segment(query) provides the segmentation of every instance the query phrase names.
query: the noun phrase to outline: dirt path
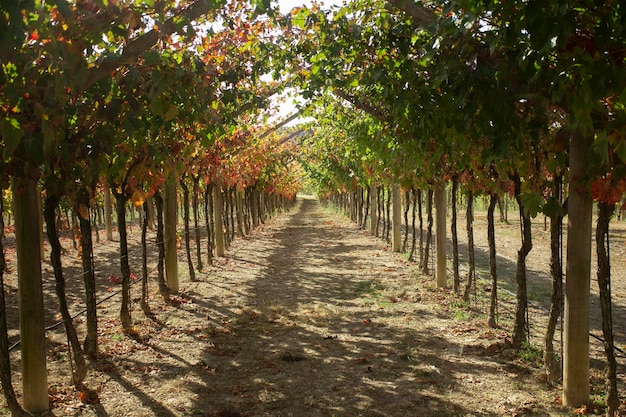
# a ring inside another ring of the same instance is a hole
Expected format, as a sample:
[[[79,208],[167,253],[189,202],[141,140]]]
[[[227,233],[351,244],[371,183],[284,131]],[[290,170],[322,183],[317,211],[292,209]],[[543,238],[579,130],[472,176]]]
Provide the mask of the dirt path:
[[[83,393],[76,392],[68,383],[63,336],[51,336],[50,378],[55,415],[86,416],[434,416],[567,415],[558,405],[558,390],[548,389],[541,379],[541,370],[520,359],[502,343],[504,335],[486,328],[480,311],[470,309],[446,292],[433,290],[431,279],[422,277],[401,255],[390,253],[382,243],[312,200],[301,200],[292,211],[272,220],[244,240],[238,239],[223,259],[199,275],[200,282],[191,283],[184,279],[181,293],[169,306],[152,294],[156,322],[143,317],[136,301],[134,315],[139,336],[134,340],[120,334],[116,302],[100,310],[102,358],[93,362]],[[179,264],[181,274],[187,265]]]

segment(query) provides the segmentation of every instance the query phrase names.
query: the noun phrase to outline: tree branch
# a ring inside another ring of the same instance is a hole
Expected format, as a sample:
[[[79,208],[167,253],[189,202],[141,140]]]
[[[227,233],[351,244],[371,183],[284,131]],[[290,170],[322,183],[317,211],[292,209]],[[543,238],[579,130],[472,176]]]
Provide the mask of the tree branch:
[[[99,66],[91,70],[87,81],[84,87],[86,89],[113,72],[120,67],[131,63],[144,52],[149,50],[156,45],[159,39],[164,36],[170,35],[176,32],[176,27],[175,20],[179,19],[182,17],[191,22],[205,15],[216,7],[208,0],[196,0],[178,15],[170,18],[156,29],[153,29],[141,35],[129,42],[120,56],[113,59],[106,60]]]
[[[282,122],[278,123],[260,135],[259,138],[261,139],[265,137],[284,126],[298,117],[300,113],[300,111],[297,112],[291,115],[284,120]]]
[[[333,93],[347,101],[351,103],[358,108],[364,111],[382,122],[389,122],[389,116],[383,111],[372,106],[367,103],[361,101],[356,97],[340,89],[334,89]]]
[[[415,22],[423,26],[426,26],[434,22],[436,18],[436,14],[429,9],[418,3],[416,3],[412,0],[387,0],[388,3],[397,8],[403,11],[413,18]]]

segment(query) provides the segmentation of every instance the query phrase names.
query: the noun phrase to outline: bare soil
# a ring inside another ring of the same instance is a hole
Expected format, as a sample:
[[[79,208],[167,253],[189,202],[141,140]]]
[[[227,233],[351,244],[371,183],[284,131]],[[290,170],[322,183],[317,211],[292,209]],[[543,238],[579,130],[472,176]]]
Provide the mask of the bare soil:
[[[133,285],[133,317],[138,334],[131,338],[120,331],[118,285],[109,281],[110,275],[119,276],[118,243],[102,241],[95,246],[99,297],[113,296],[98,307],[101,356],[91,360],[85,387],[78,390],[70,384],[67,343],[61,327],[47,332],[50,397],[55,416],[166,416],[559,416],[573,413],[560,405],[560,387],[549,387],[544,380],[539,350],[514,351],[506,345],[513,299],[503,291],[499,317],[503,329],[489,329],[485,323],[487,281],[479,283],[473,303],[466,305],[450,291],[434,290],[432,277],[422,275],[405,256],[391,252],[384,242],[367,234],[352,223],[311,199],[300,199],[293,210],[272,219],[245,238],[236,240],[224,256],[202,270],[196,282],[189,282],[183,246],[179,252],[181,293],[165,304],[158,294],[154,270],[151,274],[150,301],[155,318],[145,318],[139,307],[140,285]],[[547,234],[535,226],[535,247],[529,259],[531,297],[535,300],[530,313],[532,343],[541,346],[549,292]],[[616,332],[620,348],[624,344],[625,279],[623,230],[616,235],[613,258]],[[502,286],[513,291],[514,261],[520,236],[514,223],[498,225],[497,235]],[[65,239],[68,297],[75,313],[82,309],[82,279],[78,254]],[[11,340],[18,340],[14,250],[8,241],[7,256],[11,272],[6,278]],[[44,264],[47,317],[51,326],[59,320],[51,268]],[[594,345],[592,378],[595,401],[601,401],[603,358],[599,343]],[[131,262],[133,273],[140,276],[139,228],[131,228]],[[484,218],[478,216],[476,228],[477,249],[482,266],[486,258]],[[19,348],[11,354],[15,388],[21,393]],[[624,388],[624,360],[620,359],[620,389]],[[80,333],[84,334],[84,317],[75,319]],[[600,335],[598,322],[594,311],[594,332]],[[0,415],[9,414],[1,399]],[[461,238],[465,219],[458,219]]]

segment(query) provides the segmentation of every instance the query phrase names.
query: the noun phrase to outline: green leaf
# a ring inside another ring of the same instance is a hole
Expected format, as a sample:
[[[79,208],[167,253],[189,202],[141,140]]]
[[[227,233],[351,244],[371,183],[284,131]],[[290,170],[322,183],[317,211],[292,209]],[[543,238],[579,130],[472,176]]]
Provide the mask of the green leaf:
[[[57,7],[59,11],[65,19],[68,19],[72,17],[72,13],[69,4],[66,0],[53,0],[52,3]]]
[[[293,16],[291,20],[292,24],[297,27],[301,29],[305,29],[308,16],[310,15],[310,11],[309,9],[304,7],[300,7]]]
[[[0,121],[0,136],[4,143],[4,155],[11,155],[18,145],[20,141],[23,136],[23,132],[21,128],[20,124],[18,120],[14,118],[6,117]]]
[[[551,218],[556,216],[560,214],[561,216],[563,213],[563,207],[555,197],[551,195],[547,200],[543,207],[542,212],[547,216]]]
[[[617,147],[615,151],[617,155],[622,162],[626,163],[626,140],[621,140]]]
[[[152,112],[155,116],[163,116],[165,112],[166,104],[164,99],[163,96],[161,96],[151,101],[150,107]]]
[[[593,122],[591,116],[591,111],[590,106],[581,99],[574,100],[574,101],[571,107],[573,115],[573,126],[579,131],[583,133],[593,131]],[[580,92],[582,96],[585,92]]]
[[[177,106],[171,103],[170,103],[168,108],[167,109],[164,114],[164,118],[167,120],[171,120],[177,116],[179,112],[179,110]]]
[[[542,203],[542,199],[540,195],[535,193],[521,193],[520,198],[524,212],[534,218],[541,210]]]
[[[161,55],[158,51],[150,50],[143,53],[143,55],[144,61],[146,65],[151,65],[159,63],[161,60]]]
[[[609,161],[608,143],[608,139],[607,135],[605,131],[598,131],[595,139],[591,148],[592,153],[599,157],[602,165],[608,165]]]
[[[196,31],[192,24],[188,24],[187,27],[186,36],[186,40],[189,41],[193,40],[196,35]]]
[[[268,11],[271,7],[271,1],[269,0],[251,0],[251,5],[255,7],[255,11],[258,13],[264,13]]]
[[[44,119],[41,124],[41,131],[43,138],[43,150],[44,154],[53,154],[56,148],[55,131],[50,125],[49,121]]]

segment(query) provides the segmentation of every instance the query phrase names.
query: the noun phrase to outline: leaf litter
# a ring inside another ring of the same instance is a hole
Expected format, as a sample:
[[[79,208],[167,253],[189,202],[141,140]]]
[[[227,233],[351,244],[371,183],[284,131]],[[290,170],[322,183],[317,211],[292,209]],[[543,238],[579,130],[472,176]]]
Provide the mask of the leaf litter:
[[[230,257],[218,259],[198,275],[198,283],[185,281],[186,258],[180,253],[181,292],[165,304],[153,290],[148,297],[157,321],[146,318],[135,301],[132,306],[136,336],[125,335],[120,329],[117,299],[98,309],[101,355],[90,360],[90,370],[82,390],[70,386],[67,358],[51,348],[48,366],[53,414],[81,417],[198,416],[430,416],[569,415],[559,402],[559,387],[547,387],[541,371],[515,358],[506,357],[507,333],[486,328],[481,306],[457,308],[458,298],[449,291],[433,290],[434,278],[422,276],[415,265],[392,253],[381,241],[357,229],[355,225],[308,199],[286,214],[268,222],[245,239],[237,239],[229,249]],[[109,264],[99,273],[102,295],[110,287],[108,277],[120,275],[114,264]],[[96,244],[96,261],[117,252],[115,241]],[[65,340],[61,330],[49,334],[50,346],[64,346]],[[16,389],[20,396],[18,356],[12,356]],[[80,282],[68,282],[68,291],[81,292]],[[79,268],[78,259],[71,258],[68,267]],[[134,257],[131,266],[138,272],[140,259]],[[134,301],[139,295],[139,286],[132,286]],[[294,222],[303,218],[317,218],[316,222]],[[136,245],[139,233],[130,234]],[[53,289],[45,292],[53,301]],[[85,323],[77,323],[81,335]],[[7,278],[8,287],[13,285],[10,274]]]

